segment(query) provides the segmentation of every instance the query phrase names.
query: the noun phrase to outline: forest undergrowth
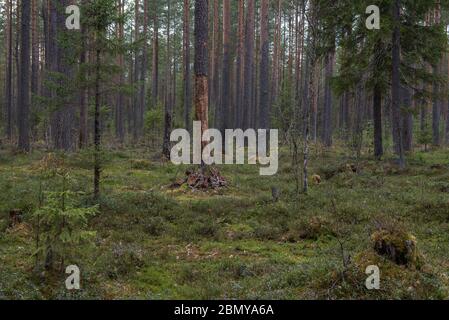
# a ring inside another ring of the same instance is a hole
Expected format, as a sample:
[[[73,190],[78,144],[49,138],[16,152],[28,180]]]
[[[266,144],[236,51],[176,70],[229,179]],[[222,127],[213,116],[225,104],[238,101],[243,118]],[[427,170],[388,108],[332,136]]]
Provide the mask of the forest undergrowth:
[[[311,185],[308,194],[296,194],[294,176],[288,149],[282,148],[279,173],[272,177],[259,177],[257,166],[244,165],[220,166],[219,170],[229,183],[227,187],[205,192],[191,189],[187,184],[175,189],[169,187],[178,179],[183,178],[188,167],[164,163],[154,154],[144,149],[110,150],[104,152],[101,205],[97,213],[87,221],[87,229],[95,232],[93,238],[68,247],[64,265],[75,264],[81,269],[81,290],[70,292],[65,289],[65,273],[60,270],[47,271],[36,265],[36,216],[32,214],[42,206],[42,194],[62,187],[59,176],[42,176],[42,160],[50,158],[44,150],[36,150],[30,155],[13,155],[10,149],[1,149],[0,155],[0,299],[73,299],[90,298],[113,299],[339,299],[434,299],[449,298],[449,149],[416,153],[407,156],[408,169],[401,170],[392,158],[377,162],[363,152],[357,160],[338,146],[326,151],[315,145],[311,151],[310,167]],[[51,160],[69,176],[66,188],[77,194],[91,185],[90,152],[74,154],[52,154]],[[393,237],[405,234],[416,244],[416,257],[409,263],[401,263],[375,249],[376,237],[386,233]],[[370,265],[378,265],[381,273],[381,290],[367,290],[365,268]],[[79,208],[90,208],[92,194],[79,193],[76,201]],[[22,214],[21,221],[11,225],[10,213],[13,209]]]

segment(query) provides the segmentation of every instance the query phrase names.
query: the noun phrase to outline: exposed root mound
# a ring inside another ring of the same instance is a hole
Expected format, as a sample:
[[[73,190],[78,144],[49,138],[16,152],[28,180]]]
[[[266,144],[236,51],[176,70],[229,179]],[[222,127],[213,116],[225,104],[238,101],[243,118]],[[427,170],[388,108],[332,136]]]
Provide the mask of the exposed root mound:
[[[387,225],[380,228],[372,234],[371,238],[373,242],[373,249],[380,255],[385,257],[399,265],[412,266],[417,266],[420,261],[420,256],[417,249],[417,242],[415,237],[397,225]]]
[[[212,189],[214,190],[226,187],[228,184],[227,180],[222,176],[217,168],[213,167],[203,167],[205,168],[190,169],[186,171],[186,178],[180,180],[174,183],[169,187],[174,188],[178,188],[186,184],[190,188],[194,190],[208,190]]]

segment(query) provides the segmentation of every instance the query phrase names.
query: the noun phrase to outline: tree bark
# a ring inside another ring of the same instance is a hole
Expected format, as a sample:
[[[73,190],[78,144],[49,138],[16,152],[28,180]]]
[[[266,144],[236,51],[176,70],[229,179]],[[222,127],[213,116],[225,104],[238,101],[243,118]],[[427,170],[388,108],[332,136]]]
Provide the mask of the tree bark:
[[[154,0],[153,26],[153,46],[152,69],[152,107],[155,108],[157,107],[158,97],[158,91],[159,65],[158,67],[159,61],[159,38],[158,31],[159,33],[158,26],[158,0]]]
[[[119,77],[119,90],[118,95],[116,100],[115,121],[115,130],[116,138],[119,143],[123,143],[125,135],[124,122],[124,105],[125,101],[124,96],[122,89],[125,83],[124,74],[125,70],[124,69],[125,62],[124,61],[124,56],[121,52],[118,57],[118,64],[121,70]],[[119,22],[117,28],[117,36],[121,44],[124,40],[124,26],[123,22]],[[118,13],[121,18],[124,14],[124,0],[118,0]],[[146,65],[141,67],[146,70]],[[145,104],[145,98],[141,103]]]
[[[334,65],[334,59],[335,53],[333,48],[326,56],[325,67],[326,71],[325,80],[324,105],[323,116],[323,142],[326,147],[330,147],[332,144],[332,110],[333,100],[331,86],[331,78],[333,77]]]
[[[230,89],[231,56],[230,48],[231,24],[231,19],[230,0],[223,0],[223,51],[222,74],[222,88],[221,93],[222,99],[220,104],[221,106],[221,119],[222,119],[220,128],[223,133],[225,129],[230,129],[231,120]]]
[[[433,145],[435,146],[439,146],[440,144],[440,99],[438,95],[440,94],[440,87],[436,80],[435,82],[434,80],[433,87],[433,94],[432,117],[432,137]],[[433,70],[434,75],[437,76],[439,75],[439,66],[435,66]]]
[[[392,88],[391,86],[392,94],[392,104],[393,126],[393,134],[396,146],[396,151],[399,156],[399,164],[401,168],[405,168],[405,163],[403,146],[401,114],[400,107],[400,95],[401,97],[400,88],[401,84],[400,73],[400,55],[401,47],[400,40],[401,36],[400,31],[400,0],[395,0],[393,6],[393,23],[394,23],[392,39]]]
[[[244,22],[245,4],[245,0],[239,0],[238,3],[238,45],[237,49],[236,70],[236,81],[235,108],[234,121],[235,127],[242,127],[243,125],[243,87],[244,65]]]
[[[260,43],[261,50],[260,71],[260,78],[259,82],[260,90],[260,96],[259,100],[260,108],[260,128],[265,129],[269,129],[270,125],[270,116],[269,93],[269,0],[262,0],[261,9],[261,20]]]
[[[184,5],[183,38],[183,47],[184,81],[184,90],[183,94],[184,112],[184,123],[186,130],[190,131],[191,125],[190,115],[191,111],[191,99],[190,64],[190,0],[184,0]]]
[[[32,40],[32,53],[31,76],[31,90],[32,96],[38,95],[38,88],[39,66],[39,44],[38,15],[38,11],[37,0],[32,0]]]
[[[139,102],[139,116],[138,114],[139,120],[139,133],[142,134],[143,130],[144,121],[143,121],[146,108],[146,80],[147,74],[148,52],[148,1],[150,0],[143,0],[143,5],[144,9],[143,14],[143,32],[142,37],[143,41],[142,56],[140,70],[140,79]]]
[[[79,148],[85,148],[88,144],[87,118],[87,90],[82,83],[79,94],[79,106],[80,110],[79,111]],[[87,31],[85,27],[81,25],[81,44],[80,61],[80,65],[83,66],[87,61]],[[83,73],[82,77],[84,80],[87,76]],[[85,5],[85,0],[82,0],[81,5]]]
[[[251,124],[251,108],[253,101],[253,97],[252,92],[254,83],[253,79],[254,63],[253,61],[254,57],[254,37],[255,17],[255,13],[254,0],[248,0],[246,20],[245,37],[245,54],[244,69],[243,106],[244,110],[243,115],[243,129],[248,129]]]
[[[101,54],[101,49],[97,47],[96,51],[95,70],[95,101],[94,124],[94,145],[95,149],[94,158],[94,199],[98,201],[100,194],[100,182],[101,166],[100,162],[101,140],[100,113],[100,82],[101,76],[100,72]]]
[[[13,123],[12,119],[13,103],[12,81],[13,55],[13,49],[12,18],[12,0],[7,0],[5,9],[7,14],[6,17],[6,57],[5,90],[5,110],[6,119],[5,134],[10,142],[12,138],[12,129]]]
[[[29,85],[30,76],[29,72],[30,66],[30,27],[31,5],[31,1],[21,1],[21,22],[20,53],[20,65],[18,95],[18,133],[19,131],[18,148],[22,151],[26,152],[30,151],[29,122],[30,98],[29,93],[30,88]]]
[[[374,132],[374,155],[377,160],[380,160],[382,157],[384,152],[383,149],[382,123],[382,90],[378,84],[374,87],[373,96],[373,110]]]
[[[162,154],[166,159],[170,159],[170,137],[172,126],[172,106],[170,84],[171,80],[171,64],[170,31],[170,26],[171,18],[170,16],[171,4],[170,0],[168,0],[168,6],[167,29],[167,59],[165,80],[166,84],[165,91],[165,96],[164,131],[163,143]]]
[[[195,57],[194,61],[195,77],[195,119],[201,122],[201,137],[203,132],[208,129],[208,110],[209,106],[208,95],[208,36],[208,0],[195,0]],[[203,141],[202,140],[202,149],[207,142]]]

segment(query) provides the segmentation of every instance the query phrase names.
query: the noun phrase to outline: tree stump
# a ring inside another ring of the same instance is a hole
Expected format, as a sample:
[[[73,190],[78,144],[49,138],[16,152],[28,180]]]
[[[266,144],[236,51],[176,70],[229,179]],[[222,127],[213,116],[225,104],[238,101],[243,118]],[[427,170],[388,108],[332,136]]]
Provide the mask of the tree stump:
[[[9,214],[10,218],[10,222],[8,226],[13,227],[23,222],[23,215],[22,210],[18,209],[12,209]]]

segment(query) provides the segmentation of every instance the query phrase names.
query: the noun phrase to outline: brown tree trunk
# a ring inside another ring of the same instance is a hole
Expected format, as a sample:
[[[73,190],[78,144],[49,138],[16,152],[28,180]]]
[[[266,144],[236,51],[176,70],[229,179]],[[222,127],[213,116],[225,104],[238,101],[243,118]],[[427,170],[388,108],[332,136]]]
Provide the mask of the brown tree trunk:
[[[19,134],[18,147],[21,151],[27,152],[30,151],[29,121],[30,98],[29,93],[30,89],[29,84],[30,76],[29,72],[30,68],[30,27],[31,5],[31,1],[21,1],[21,5],[20,10],[21,14],[20,45],[20,65],[18,95],[18,130]]]
[[[243,115],[243,128],[246,129],[250,127],[251,123],[251,108],[253,101],[253,97],[252,93],[254,81],[253,77],[254,63],[254,37],[255,17],[255,13],[254,0],[248,0],[247,13],[246,17],[245,40],[245,56],[244,69],[243,106],[244,110]]]
[[[12,18],[12,0],[7,0],[6,5],[6,57],[5,90],[5,110],[6,120],[5,133],[10,142],[12,138],[12,127],[13,123],[12,118],[13,105],[12,101],[13,99],[12,84],[13,73],[12,75],[13,59],[13,49]]]
[[[168,6],[167,29],[167,61],[166,66],[165,85],[165,105],[164,128],[164,132],[162,154],[166,159],[170,159],[170,136],[172,128],[172,107],[170,83],[171,83],[171,58],[170,35],[170,26],[171,18],[170,14],[171,6],[171,2],[172,1],[168,0]]]
[[[138,86],[137,94],[133,95],[133,113],[132,111],[133,119],[133,138],[134,142],[137,142],[139,135],[139,131],[140,125],[139,121],[140,109],[140,100],[139,98],[140,86]],[[140,31],[139,33],[140,26],[140,22],[139,18],[140,14],[140,4],[139,0],[135,0],[134,5],[135,16],[134,35],[135,39],[133,40],[136,42],[140,41]],[[139,63],[140,59],[140,53],[137,47],[134,53],[134,84],[138,85],[140,78],[140,74],[141,74],[140,70],[141,64]]]
[[[222,98],[220,103],[221,107],[221,119],[222,119],[220,128],[223,133],[225,129],[229,129],[231,124],[230,85],[230,75],[231,69],[230,54],[230,43],[231,23],[230,0],[223,0],[223,50],[222,73],[222,83],[221,96]]]
[[[335,53],[334,46],[332,46],[333,49],[327,54],[325,64],[325,86],[324,99],[323,122],[323,142],[326,147],[330,147],[332,144],[332,115],[333,99],[331,85],[331,80],[333,76],[335,59],[334,61]]]
[[[245,0],[239,0],[238,3],[238,45],[237,49],[236,70],[236,80],[235,87],[236,85],[235,102],[235,111],[234,116],[235,124],[234,122],[235,127],[242,127],[243,125],[242,120],[243,122],[243,91],[244,61],[244,22],[245,4]]]
[[[148,50],[148,43],[147,45],[148,37],[148,0],[143,0],[144,11],[143,12],[143,32],[142,37],[143,41],[142,56],[140,68],[140,79],[139,102],[139,108],[138,113],[139,122],[138,120],[139,126],[139,134],[142,134],[143,130],[143,122],[144,116],[146,109],[146,78],[147,74]]]
[[[124,124],[124,105],[125,101],[123,92],[120,89],[116,102],[115,119],[115,123],[116,137],[119,143],[123,143],[125,135]],[[120,68],[119,83],[120,87],[124,86],[125,82],[124,75],[124,56],[121,52],[118,57],[118,64]],[[124,26],[123,22],[119,22],[117,28],[117,34],[118,38],[121,43],[124,41]],[[122,17],[124,14],[124,0],[118,0],[118,14]],[[142,67],[146,69],[146,65]],[[145,100],[142,101],[145,103]]]
[[[87,92],[86,88],[82,85],[79,94],[80,113],[79,114],[79,148],[85,148],[88,144],[87,121]],[[81,41],[80,64],[81,66],[87,62],[87,46],[86,41],[87,33],[84,26],[81,26]],[[82,76],[84,80],[87,75],[83,74]],[[83,0],[81,4],[83,5],[85,4],[85,0]]]
[[[208,95],[208,46],[208,0],[195,0],[195,57],[194,61],[195,77],[195,120],[200,121],[201,123],[201,134],[208,129],[208,110],[209,106]],[[203,142],[201,147],[204,147],[205,142]]]
[[[393,135],[395,139],[396,148],[395,148],[399,156],[399,164],[401,168],[405,168],[405,163],[403,146],[401,114],[400,107],[400,95],[401,97],[400,88],[401,84],[400,73],[400,53],[401,49],[400,40],[401,35],[400,32],[400,0],[395,0],[393,10],[393,21],[394,25],[392,39],[392,84],[391,88],[392,92],[392,103],[393,125]]]
[[[260,43],[261,50],[260,65],[260,78],[259,82],[260,88],[260,96],[259,100],[260,106],[260,115],[259,113],[260,121],[260,128],[265,129],[269,129],[270,125],[270,116],[269,93],[269,0],[262,0],[261,9],[261,20]]]
[[[274,45],[273,59],[272,72],[272,84],[271,82],[272,90],[271,88],[270,106],[276,103],[279,91],[280,72],[280,55],[281,47],[280,49],[281,35],[281,26],[282,4],[282,0],[278,0],[277,5],[277,12],[275,22]]]
[[[159,33],[158,26],[158,0],[154,0],[153,26],[153,46],[152,69],[152,108],[156,108],[158,100],[158,94],[159,68],[158,63],[159,65],[159,36],[158,31]]]
[[[38,88],[39,66],[39,39],[38,20],[39,16],[38,15],[38,9],[37,0],[32,0],[32,19],[31,17],[32,24],[32,53],[31,76],[31,90],[32,96],[38,95]]]
[[[184,84],[184,97],[183,95],[184,103],[184,122],[186,130],[190,131],[191,125],[190,121],[191,105],[191,93],[190,70],[190,0],[184,0],[184,18],[183,25],[183,52]]]
[[[100,182],[101,166],[100,162],[101,140],[100,113],[100,77],[101,51],[98,47],[96,50],[95,67],[95,101],[94,124],[94,145],[95,149],[94,160],[94,199],[98,201],[100,194]]]

